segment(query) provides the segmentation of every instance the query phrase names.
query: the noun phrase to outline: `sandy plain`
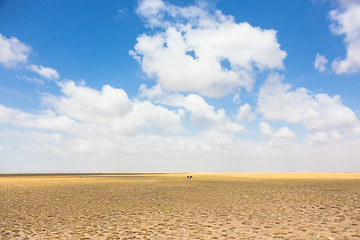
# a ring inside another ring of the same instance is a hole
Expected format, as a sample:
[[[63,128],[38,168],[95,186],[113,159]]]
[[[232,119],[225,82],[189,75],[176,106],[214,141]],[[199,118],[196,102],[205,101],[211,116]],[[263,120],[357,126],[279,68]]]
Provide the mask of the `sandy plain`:
[[[185,173],[153,174],[48,174],[0,175],[0,239],[177,239],[360,239],[360,174],[354,173],[313,174],[249,173]],[[193,179],[187,179],[186,175],[192,175]]]

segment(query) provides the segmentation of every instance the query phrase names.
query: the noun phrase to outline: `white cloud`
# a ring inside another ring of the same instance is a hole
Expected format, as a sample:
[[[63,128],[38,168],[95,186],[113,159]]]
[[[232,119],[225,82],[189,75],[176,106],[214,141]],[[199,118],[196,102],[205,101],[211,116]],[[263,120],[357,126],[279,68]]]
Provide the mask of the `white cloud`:
[[[331,97],[326,94],[311,94],[306,88],[299,88],[291,91],[289,84],[282,83],[282,78],[277,74],[273,74],[268,77],[266,82],[260,89],[258,100],[258,111],[264,115],[265,119],[279,121],[285,121],[291,123],[303,123],[307,129],[311,131],[325,131],[335,129],[352,129],[358,125],[357,117],[351,109],[343,105],[338,95]]]
[[[338,59],[332,62],[332,66],[334,71],[339,74],[343,73],[360,72],[360,5],[358,1],[340,1],[345,10],[336,9],[329,12],[329,17],[332,22],[330,27],[332,32],[337,35],[345,35],[345,42],[347,51],[347,55],[345,59]]]
[[[184,130],[181,124],[181,118],[184,112],[180,111],[169,110],[166,108],[161,106],[155,105],[149,101],[134,101],[132,111],[121,119],[113,119],[115,120],[112,124],[114,129],[128,134],[151,133],[160,133],[169,134],[180,133],[184,133]]]
[[[232,99],[234,103],[239,104],[240,104],[241,100],[240,102],[240,93],[235,93]]]
[[[62,131],[69,132],[74,132],[78,127],[77,123],[73,120],[65,116],[56,116],[54,112],[49,111],[45,111],[41,114],[37,115],[26,113],[18,109],[8,108],[0,104],[0,123],[10,123],[18,126],[32,128],[49,129]]]
[[[306,143],[312,146],[322,145],[324,144],[328,144],[333,141],[338,141],[343,139],[345,137],[337,130],[331,130],[333,131],[323,132],[325,131],[321,132],[310,133],[308,134],[306,139]]]
[[[57,97],[51,96],[45,97],[45,101],[53,106],[57,112],[75,119],[91,123],[99,123],[116,116],[123,116],[130,112],[133,105],[124,90],[120,89],[115,89],[108,85],[103,86],[102,90],[98,91],[85,86],[78,86],[72,81],[68,81],[66,82],[60,83],[61,90],[64,96]]]
[[[223,133],[226,132],[240,132],[244,131],[244,127],[230,120],[226,117],[226,113],[224,109],[220,109],[215,111],[214,107],[206,103],[204,99],[198,95],[194,94],[190,94],[184,98],[183,104],[180,103],[186,110],[190,112],[190,120],[196,125],[202,128],[212,128]]]
[[[257,118],[256,117],[254,113],[252,111],[252,107],[247,103],[241,106],[240,107],[236,116],[236,120],[239,121],[243,121],[245,120],[249,122],[250,122]]]
[[[147,85],[145,84],[141,84],[139,88],[140,96],[141,97],[145,97],[151,99],[158,99],[166,96],[163,90],[160,85],[156,85],[151,88],[147,88]]]
[[[45,110],[38,114],[32,114],[0,105],[0,123],[5,123],[28,128],[48,129],[60,132],[70,133],[76,136],[82,136],[110,134],[117,136],[148,134],[165,134],[184,133],[185,129],[181,126],[182,122],[183,110],[170,110],[164,107],[154,104],[149,101],[130,100],[125,92],[121,89],[112,88],[111,86],[106,85],[99,91],[83,86],[79,86],[71,81],[60,83],[63,95],[58,97],[50,95],[44,95],[43,102],[53,110]]]
[[[354,128],[353,129],[351,133],[351,135],[359,137],[360,135],[360,124]]]
[[[142,16],[143,16],[148,19],[148,23],[149,23],[151,27],[157,26],[162,24],[162,21],[159,19],[152,17],[154,16],[158,14],[159,14],[159,12],[165,8],[165,5],[163,1],[161,0],[149,0],[147,1],[141,1],[137,9],[137,13]]]
[[[17,78],[20,80],[25,80],[31,83],[33,83],[44,84],[44,80],[41,78],[35,77],[31,77],[24,75],[17,75]]]
[[[268,123],[264,122],[260,122],[259,127],[262,135],[267,137],[270,138],[274,135],[273,131]]]
[[[273,142],[269,137],[269,141],[242,141],[220,133],[216,131],[206,131],[197,135],[174,135],[164,136],[152,134],[140,134],[133,136],[120,136],[115,132],[99,132],[89,131],[83,135],[75,135],[61,134],[18,129],[11,131],[1,131],[2,147],[7,150],[3,152],[0,161],[2,172],[28,172],[51,171],[83,171],[87,172],[96,171],[111,172],[158,171],[169,172],[206,171],[211,172],[222,171],[226,172],[233,171],[271,171],[275,172],[294,171],[300,172],[309,171],[357,171],[360,167],[358,156],[360,156],[359,139],[346,139],[339,141],[331,141],[325,144],[316,144],[302,143],[294,140]]]
[[[278,130],[279,131],[274,131],[268,123],[264,122],[260,122],[259,126],[261,131],[262,135],[270,139],[269,144],[270,145],[272,146],[287,145],[297,138],[297,135],[287,127],[283,127]]]
[[[40,66],[34,65],[30,65],[28,68],[32,71],[36,73],[45,78],[50,79],[58,79],[60,77],[57,71],[51,68]]]
[[[8,39],[0,33],[0,63],[9,68],[13,68],[17,67],[20,63],[26,64],[31,48],[14,37]],[[38,74],[42,77],[49,79],[58,79],[59,75],[57,71],[51,68],[40,66],[35,65],[24,65],[25,68]],[[32,78],[25,76],[21,78],[31,82],[43,83],[41,82],[43,81],[36,78]]]
[[[359,4],[359,1],[357,0],[333,0],[336,1],[338,4],[339,2],[340,7],[344,8]]]
[[[317,52],[314,65],[315,69],[321,72],[325,71],[326,69],[326,65],[328,61],[325,56],[321,55],[318,53]]]
[[[106,84],[100,91],[84,86],[79,86],[71,81],[60,83],[61,90],[64,95],[57,97],[49,95],[44,97],[44,102],[54,109],[57,113],[82,122],[87,123],[104,126],[112,130],[121,135],[128,135],[139,134],[147,132],[168,133],[180,132],[184,131],[181,125],[181,119],[182,113],[167,109],[161,106],[155,105],[149,101],[130,100],[124,90],[114,88]]]
[[[237,123],[232,121],[227,117],[224,109],[215,110],[215,108],[207,103],[204,98],[196,94],[190,94],[186,96],[179,94],[172,94],[163,91],[161,87],[158,84],[148,90],[145,85],[140,86],[140,96],[148,98],[158,103],[169,106],[175,107],[182,108],[190,114],[190,119],[191,123],[197,126],[201,129],[208,130],[213,130],[218,131],[224,133],[228,133],[241,132],[245,130],[243,126]]]
[[[4,65],[5,67],[12,68],[16,67],[18,64],[26,62],[29,54],[31,50],[31,48],[27,46],[27,45],[21,42],[16,38],[15,37],[7,38],[1,34],[0,35],[0,63]]]
[[[212,14],[196,6],[178,7],[158,0],[156,1],[141,1],[137,12],[146,19],[148,24],[159,29],[153,34],[143,34],[138,37],[134,50],[129,52],[139,61],[144,73],[149,77],[154,78],[161,87],[169,91],[196,92],[206,96],[219,97],[226,95],[242,87],[250,91],[255,80],[256,70],[277,69],[283,69],[283,60],[286,56],[285,52],[280,49],[275,30],[264,30],[258,27],[253,27],[246,22],[236,23],[232,16],[227,16],[218,11]]]

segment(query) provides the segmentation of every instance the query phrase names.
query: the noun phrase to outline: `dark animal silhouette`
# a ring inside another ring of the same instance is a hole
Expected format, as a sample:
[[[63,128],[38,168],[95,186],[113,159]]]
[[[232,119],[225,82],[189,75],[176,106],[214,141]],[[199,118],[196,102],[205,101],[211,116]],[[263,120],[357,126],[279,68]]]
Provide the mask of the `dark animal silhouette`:
[[[187,176],[188,179],[191,179],[193,177],[191,176]]]

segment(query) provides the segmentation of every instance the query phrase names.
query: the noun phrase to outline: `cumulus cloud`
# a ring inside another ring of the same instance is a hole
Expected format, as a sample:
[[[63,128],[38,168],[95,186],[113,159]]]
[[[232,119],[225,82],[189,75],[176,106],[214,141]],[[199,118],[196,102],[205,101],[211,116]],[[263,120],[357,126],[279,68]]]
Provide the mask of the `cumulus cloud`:
[[[336,2],[340,5],[340,7],[344,8],[359,4],[359,1],[357,0],[333,0]]]
[[[149,0],[147,1],[141,1],[137,9],[137,13],[142,16],[144,16],[148,21],[148,25],[149,23],[151,27],[158,26],[164,23],[162,22],[164,21],[160,21],[162,17],[162,16],[158,18],[154,17],[155,16],[160,13],[160,12],[166,8],[165,3],[161,0]]]
[[[32,114],[24,112],[22,110],[10,108],[0,105],[0,123],[6,123],[27,128],[48,129],[60,132],[64,132],[72,134],[76,136],[88,136],[94,134],[113,134],[116,136],[123,136],[145,134],[166,134],[183,133],[186,131],[182,126],[182,122],[183,110],[170,110],[162,106],[156,105],[149,101],[142,101],[135,99],[130,100],[124,90],[114,88],[110,86],[106,85],[99,91],[89,87],[76,85],[73,81],[59,83],[63,95],[55,96],[47,94],[43,98],[44,104],[50,108],[37,114]]]
[[[226,95],[242,87],[250,91],[255,80],[256,71],[262,71],[268,69],[282,69],[286,53],[280,49],[275,30],[264,30],[259,27],[253,27],[248,22],[236,23],[232,16],[227,16],[218,11],[211,13],[197,6],[180,7],[158,0],[140,1],[137,13],[142,16],[151,27],[157,29],[151,34],[143,34],[138,37],[134,50],[129,53],[138,60],[144,73],[150,78],[154,78],[161,87],[168,91],[195,92],[206,96],[219,97]]]
[[[31,48],[16,38],[15,37],[7,38],[0,33],[0,64],[2,64],[8,68],[14,68],[18,66],[18,65],[22,63],[24,68],[36,73],[40,75],[41,77],[49,79],[57,79],[60,77],[57,71],[51,68],[40,66],[34,65],[30,65],[26,64]],[[41,79],[34,78],[23,76],[19,78],[21,78],[31,82],[43,83]]]
[[[329,12],[329,17],[332,22],[330,28],[332,32],[337,35],[345,35],[344,41],[346,45],[347,55],[345,59],[337,59],[333,61],[332,66],[334,71],[339,74],[345,73],[360,72],[360,5],[358,1],[339,1],[343,8],[344,9],[335,9]]]
[[[247,103],[241,106],[240,107],[236,116],[236,120],[239,121],[243,121],[245,120],[249,122],[250,122],[257,118],[256,117],[254,113],[252,111],[252,107]]]
[[[26,113],[21,110],[17,109],[8,108],[0,104],[0,123],[10,123],[18,126],[32,128],[48,129],[69,132],[74,132],[77,127],[77,123],[73,120],[65,116],[57,116],[54,112],[50,111],[45,111],[41,114],[36,115],[34,114]]]
[[[352,131],[352,135],[356,136],[360,136],[360,123],[359,125],[355,127]]]
[[[46,67],[34,65],[30,65],[28,68],[32,71],[38,74],[42,77],[49,79],[58,79],[60,77],[57,71],[54,69]]]
[[[186,110],[190,112],[190,120],[196,125],[202,128],[212,128],[217,130],[220,132],[240,132],[244,131],[244,127],[232,121],[226,117],[226,113],[224,109],[220,109],[215,111],[214,107],[208,104],[201,96],[194,94],[190,94],[183,98],[183,102],[178,105],[183,106]]]
[[[321,72],[325,71],[326,69],[326,65],[328,61],[325,56],[321,55],[318,53],[317,53],[315,58],[315,62],[314,64],[315,70],[317,70]]]
[[[264,115],[265,119],[279,121],[285,121],[291,123],[302,123],[309,131],[326,131],[336,129],[352,129],[358,125],[357,117],[351,109],[343,105],[338,95],[331,97],[324,93],[316,94],[311,94],[311,92],[305,88],[298,88],[294,90],[289,90],[291,89],[290,85],[282,82],[282,77],[277,74],[271,74],[268,78],[265,84],[261,87],[258,98],[258,111]]]
[[[133,110],[123,118],[119,121],[115,121],[112,123],[114,128],[123,132],[128,132],[131,130],[130,134],[146,133],[154,134],[159,133],[169,134],[180,133],[184,133],[185,131],[181,124],[181,119],[184,112],[180,111],[170,110],[164,107],[157,105],[155,105],[149,101],[133,101]]]
[[[52,105],[57,112],[75,119],[92,123],[98,123],[105,121],[109,118],[117,116],[122,117],[131,111],[132,104],[125,91],[121,89],[114,88],[108,85],[104,85],[101,91],[98,91],[89,87],[76,85],[73,81],[67,81],[65,82],[59,83],[63,96],[58,97],[50,96],[45,97],[44,99],[47,103]]]
[[[311,146],[316,146],[326,144],[328,144],[334,141],[338,141],[343,139],[345,137],[337,130],[331,130],[333,131],[324,132],[326,131],[311,133],[308,134],[306,139],[306,143]]]
[[[31,48],[14,37],[7,38],[1,34],[0,35],[0,63],[4,65],[5,67],[12,68],[16,67],[18,64],[26,62],[29,54],[31,50]]]
[[[170,95],[167,94],[169,93],[164,92],[160,85],[154,85],[153,87],[149,88],[148,89],[146,84],[141,84],[139,88],[140,97],[143,97],[151,99],[158,99],[156,100],[163,98]]]
[[[274,131],[268,123],[264,122],[260,122],[259,126],[262,135],[270,139],[269,145],[286,145],[290,143],[297,138],[297,135],[287,127],[283,127],[278,130],[279,131]]]
[[[177,94],[170,94],[157,85],[149,89],[142,85],[139,98],[129,99],[124,91],[108,86],[98,90],[68,81],[59,85],[63,91],[61,96],[45,96],[45,101],[51,109],[37,114],[32,114],[0,105],[0,122],[21,127],[15,131],[1,131],[2,145],[6,150],[2,154],[3,171],[47,171],[51,170],[74,171],[181,171],[245,171],[305,171],[314,170],[321,171],[348,170],[343,163],[347,162],[352,166],[357,163],[352,156],[359,156],[359,141],[337,140],[344,136],[337,130],[321,131],[308,134],[305,143],[295,142],[298,136],[286,126],[275,130],[267,122],[261,122],[259,126],[261,132],[267,141],[248,140],[242,141],[231,134],[225,134],[244,130],[242,126],[231,121],[226,115],[225,110],[215,108],[207,103],[201,96],[194,94],[185,95]],[[202,130],[198,133],[182,134],[181,119],[188,115],[190,122]],[[82,101],[80,105],[65,111],[58,104],[70,107],[80,95],[93,101]],[[111,105],[103,109],[96,104],[103,101]],[[342,168],[336,163],[339,158]],[[101,116],[109,120],[102,122]],[[22,160],[26,154],[27,162]],[[91,117],[90,112],[98,117]]]
[[[44,102],[56,111],[57,113],[82,122],[104,126],[116,132],[121,135],[128,135],[139,134],[147,132],[160,133],[174,133],[184,132],[181,123],[181,119],[182,113],[167,109],[161,106],[155,105],[149,101],[131,100],[123,89],[117,89],[110,86],[106,85],[99,91],[89,87],[76,85],[73,81],[67,81],[59,84],[60,85],[63,96],[56,96],[48,95],[44,97]]]
[[[241,132],[245,130],[244,126],[234,122],[226,116],[226,111],[222,108],[217,110],[212,106],[207,103],[204,98],[196,94],[190,94],[186,96],[179,94],[172,94],[165,92],[158,84],[149,89],[144,85],[140,86],[140,96],[149,98],[154,101],[165,105],[174,107],[183,108],[186,112],[190,114],[190,119],[191,123],[197,126],[201,129],[208,130],[213,130],[218,131],[224,133],[230,133]]]

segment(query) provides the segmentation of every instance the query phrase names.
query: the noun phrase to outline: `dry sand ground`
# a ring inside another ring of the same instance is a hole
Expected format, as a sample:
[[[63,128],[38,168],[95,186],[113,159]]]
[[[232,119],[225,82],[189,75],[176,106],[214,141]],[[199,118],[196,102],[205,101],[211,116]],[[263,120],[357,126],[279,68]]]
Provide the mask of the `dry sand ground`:
[[[98,175],[0,175],[0,239],[18,238],[23,239],[134,239],[309,239],[360,239],[360,174],[239,174],[193,174],[193,179],[187,179],[185,174],[120,174]]]

